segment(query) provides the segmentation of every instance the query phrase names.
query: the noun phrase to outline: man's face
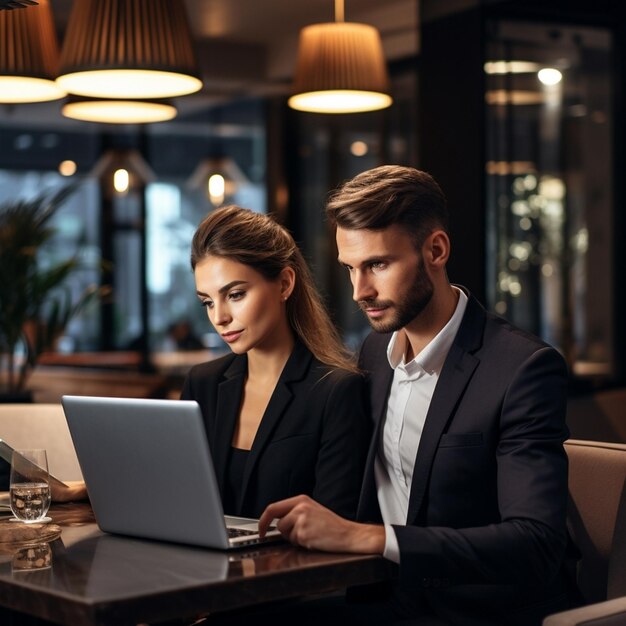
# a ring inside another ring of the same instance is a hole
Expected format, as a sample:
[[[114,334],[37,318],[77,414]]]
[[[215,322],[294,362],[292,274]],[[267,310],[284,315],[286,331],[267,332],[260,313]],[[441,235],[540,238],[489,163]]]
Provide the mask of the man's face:
[[[432,297],[434,289],[433,284],[424,267],[424,263],[411,238],[400,226],[393,225],[383,230],[351,230],[338,227],[336,235],[339,262],[348,269],[353,288],[353,298],[365,313],[372,328],[378,332],[393,332],[406,326],[419,316],[429,303]]]

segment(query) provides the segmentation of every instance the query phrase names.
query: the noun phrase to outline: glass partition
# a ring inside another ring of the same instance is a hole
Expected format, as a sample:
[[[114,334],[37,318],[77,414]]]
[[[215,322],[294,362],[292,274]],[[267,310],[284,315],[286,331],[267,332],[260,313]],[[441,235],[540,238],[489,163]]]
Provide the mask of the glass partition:
[[[610,69],[612,49],[611,33],[604,29],[500,20],[489,23],[485,65],[486,139],[486,184],[488,255],[487,279],[489,304],[493,310],[558,347],[565,354],[574,374],[581,376],[611,375],[614,367],[614,340],[612,255],[613,119]]]

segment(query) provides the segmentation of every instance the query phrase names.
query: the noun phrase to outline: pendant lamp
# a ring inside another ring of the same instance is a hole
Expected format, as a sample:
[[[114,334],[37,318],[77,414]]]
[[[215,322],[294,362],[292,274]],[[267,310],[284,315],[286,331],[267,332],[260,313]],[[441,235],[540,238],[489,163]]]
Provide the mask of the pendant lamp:
[[[170,100],[163,99],[159,100],[131,100],[96,98],[89,98],[77,96],[70,96],[61,111],[65,117],[82,121],[115,124],[133,124],[161,122],[173,119],[177,114],[176,108]]]
[[[109,149],[100,157],[88,175],[99,180],[104,184],[106,193],[110,195],[125,195],[133,188],[144,187],[148,184],[156,181],[158,177],[137,149]]]
[[[389,83],[379,32],[369,25],[344,21],[343,0],[335,0],[335,22],[310,25],[301,29],[293,90],[293,94],[288,101],[289,106],[297,110],[321,113],[354,113],[382,109],[391,105],[392,99],[389,94]]]
[[[199,163],[187,181],[187,186],[192,189],[204,189],[209,200],[214,206],[221,206],[225,199],[235,194],[237,190],[250,183],[248,178],[232,158],[223,155],[204,159]]]
[[[23,10],[0,10],[0,103],[23,103],[55,100],[66,96],[65,91],[55,83],[58,69],[59,48],[48,0],[39,0],[38,5],[28,6]],[[1,9],[16,9],[27,4],[25,0],[18,2],[2,2]]]
[[[202,86],[197,70],[191,35],[183,0],[76,0],[71,12],[61,54],[61,67],[58,83],[70,93],[89,97],[122,99],[167,98],[197,92]]]
[[[39,3],[35,0],[0,0],[0,10],[9,10],[17,8],[23,8],[29,6],[37,5]]]

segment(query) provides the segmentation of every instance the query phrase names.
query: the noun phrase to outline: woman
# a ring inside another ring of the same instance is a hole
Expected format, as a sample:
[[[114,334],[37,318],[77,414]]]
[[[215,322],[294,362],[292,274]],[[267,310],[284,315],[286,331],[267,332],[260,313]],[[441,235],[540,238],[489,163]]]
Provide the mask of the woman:
[[[193,236],[191,259],[198,296],[214,328],[229,345],[233,354],[193,367],[185,382],[181,399],[193,399],[200,403],[226,514],[258,517],[269,503],[300,493],[308,494],[338,513],[354,518],[370,432],[364,380],[349,358],[317,294],[305,261],[290,234],[269,217],[231,205],[208,214]]]

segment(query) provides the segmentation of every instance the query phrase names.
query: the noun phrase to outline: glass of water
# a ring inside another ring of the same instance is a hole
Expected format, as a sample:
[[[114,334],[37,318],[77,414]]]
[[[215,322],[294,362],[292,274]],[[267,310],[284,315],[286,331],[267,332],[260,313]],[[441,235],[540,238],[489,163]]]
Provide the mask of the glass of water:
[[[47,457],[45,449],[34,449],[30,450],[15,450],[12,455],[10,478],[10,507],[16,519],[26,523],[49,521],[46,516],[51,502]]]

